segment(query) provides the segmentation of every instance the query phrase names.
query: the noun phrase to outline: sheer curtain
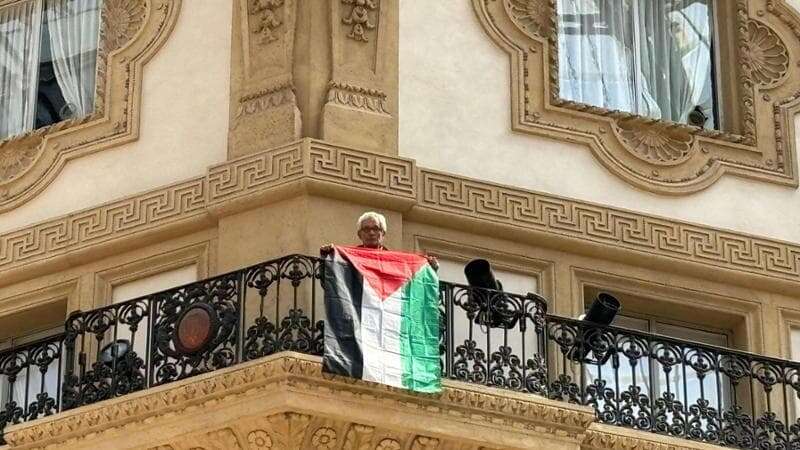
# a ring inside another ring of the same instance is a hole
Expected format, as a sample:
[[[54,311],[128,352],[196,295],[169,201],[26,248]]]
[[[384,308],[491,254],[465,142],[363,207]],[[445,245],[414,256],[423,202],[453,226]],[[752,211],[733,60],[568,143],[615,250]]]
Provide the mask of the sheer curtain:
[[[96,69],[96,53],[99,35],[100,11],[101,0],[47,0],[46,17],[54,69],[58,83],[69,111],[67,115],[71,117],[82,117],[93,112]]]
[[[611,109],[617,109],[655,118],[686,123],[691,112],[698,106],[709,119],[705,126],[715,127],[712,76],[712,40],[710,0],[558,0],[559,26],[559,72],[561,96],[566,99]]]
[[[11,6],[0,8],[0,81],[0,139],[34,129],[41,31],[42,0],[30,0]]]
[[[26,367],[16,374],[13,384],[7,375],[0,375],[0,412],[8,408],[12,402],[16,408],[20,408],[25,411],[32,403],[37,402],[39,394],[47,394],[47,398],[55,400],[59,398],[59,365],[60,361],[56,358],[48,367],[43,375],[41,368],[34,364]]]

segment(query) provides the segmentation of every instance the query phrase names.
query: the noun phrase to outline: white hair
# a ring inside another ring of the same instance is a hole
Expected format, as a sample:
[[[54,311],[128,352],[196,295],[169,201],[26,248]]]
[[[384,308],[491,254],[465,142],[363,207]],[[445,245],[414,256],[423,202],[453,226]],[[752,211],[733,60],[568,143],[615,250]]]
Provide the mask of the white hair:
[[[385,234],[387,230],[387,221],[384,215],[373,211],[368,211],[363,214],[358,218],[357,223],[357,227],[360,231],[362,225],[366,220],[371,219],[378,223],[378,224]]]

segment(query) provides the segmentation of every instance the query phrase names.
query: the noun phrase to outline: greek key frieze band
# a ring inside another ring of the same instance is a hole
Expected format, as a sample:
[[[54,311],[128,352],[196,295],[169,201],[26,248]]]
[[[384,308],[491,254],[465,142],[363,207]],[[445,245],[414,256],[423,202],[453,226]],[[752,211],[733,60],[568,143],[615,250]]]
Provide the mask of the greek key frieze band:
[[[156,232],[193,220],[209,221],[211,209],[235,199],[269,191],[290,183],[323,182],[359,192],[393,196],[410,202],[410,212],[418,211],[414,218],[424,220],[425,215],[436,214],[516,227],[520,230],[554,235],[605,246],[719,268],[731,269],[800,283],[800,245],[637,213],[621,209],[481,181],[418,167],[412,160],[335,146],[323,142],[306,139],[295,143],[240,158],[210,168],[206,175],[0,235],[0,273],[8,273],[29,264],[148,231]]]

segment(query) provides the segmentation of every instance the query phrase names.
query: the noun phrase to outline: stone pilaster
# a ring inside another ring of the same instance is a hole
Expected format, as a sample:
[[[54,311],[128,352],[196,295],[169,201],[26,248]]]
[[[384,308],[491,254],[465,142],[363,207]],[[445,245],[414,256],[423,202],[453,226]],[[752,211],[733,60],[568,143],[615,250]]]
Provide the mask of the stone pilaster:
[[[235,4],[231,77],[231,111],[229,157],[233,158],[290,142],[302,137],[320,139],[331,143],[393,155],[397,155],[398,77],[398,0],[238,0]]]
[[[297,0],[234,0],[232,34],[230,127],[228,155],[233,158],[252,153],[297,139],[301,134],[301,116],[297,105],[293,75],[297,9]]]
[[[399,29],[398,22],[399,8],[397,0],[331,0],[331,39],[332,73],[327,89],[322,125],[322,138],[329,141],[384,153],[397,154],[398,120],[398,47]]]

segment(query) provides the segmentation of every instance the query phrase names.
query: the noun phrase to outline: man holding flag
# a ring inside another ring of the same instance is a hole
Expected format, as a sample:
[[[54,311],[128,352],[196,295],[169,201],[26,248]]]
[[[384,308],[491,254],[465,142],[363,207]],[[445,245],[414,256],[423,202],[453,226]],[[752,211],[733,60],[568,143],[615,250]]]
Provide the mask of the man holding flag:
[[[326,303],[324,369],[328,372],[422,392],[434,393],[441,391],[441,371],[439,357],[439,292],[436,260],[425,256],[387,250],[383,245],[386,229],[386,219],[378,213],[367,212],[358,219],[358,235],[363,245],[352,247],[328,245],[320,249],[325,265],[323,285]]]

